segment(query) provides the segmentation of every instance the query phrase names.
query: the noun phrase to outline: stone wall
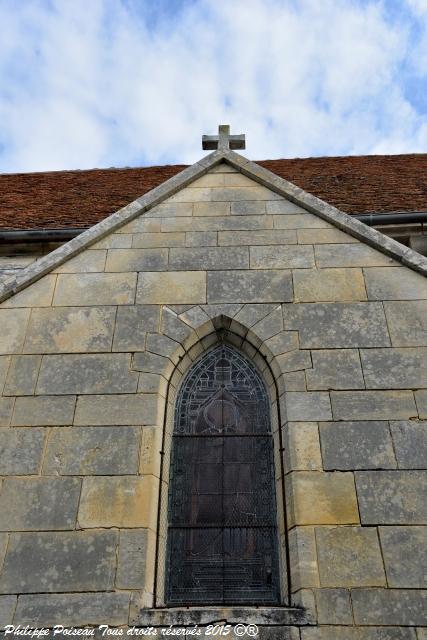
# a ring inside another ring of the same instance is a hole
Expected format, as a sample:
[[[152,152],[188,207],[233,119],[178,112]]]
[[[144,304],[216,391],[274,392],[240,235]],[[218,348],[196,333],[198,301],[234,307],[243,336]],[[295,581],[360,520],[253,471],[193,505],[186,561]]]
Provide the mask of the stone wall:
[[[289,546],[292,605],[306,607],[308,626],[282,628],[280,637],[307,640],[424,640],[427,623],[427,485],[427,284],[423,277],[223,164],[0,305],[0,476],[0,624],[129,625],[142,620],[140,610],[153,605],[160,480],[162,435],[172,416],[175,389],[193,361],[221,337],[252,357],[270,389],[274,412],[280,404],[286,491],[287,543],[282,514],[283,543]]]

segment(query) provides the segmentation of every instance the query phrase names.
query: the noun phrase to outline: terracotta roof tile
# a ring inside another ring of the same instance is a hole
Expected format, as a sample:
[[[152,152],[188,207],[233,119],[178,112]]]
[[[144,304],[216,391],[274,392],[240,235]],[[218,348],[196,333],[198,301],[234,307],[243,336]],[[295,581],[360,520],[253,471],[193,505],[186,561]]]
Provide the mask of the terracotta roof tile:
[[[110,169],[11,174],[0,174],[0,227],[4,229],[27,229],[89,227],[160,184],[183,169],[186,165],[157,166],[157,167]],[[258,162],[262,166],[348,213],[408,211],[427,211],[427,153],[389,156],[361,156],[266,160]]]

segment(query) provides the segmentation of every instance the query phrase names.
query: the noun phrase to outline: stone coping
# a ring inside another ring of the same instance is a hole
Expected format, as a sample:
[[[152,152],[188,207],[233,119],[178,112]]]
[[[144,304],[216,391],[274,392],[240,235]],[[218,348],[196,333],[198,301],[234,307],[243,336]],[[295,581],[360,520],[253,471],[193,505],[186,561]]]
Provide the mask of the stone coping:
[[[191,626],[223,623],[234,624],[255,624],[261,626],[299,626],[313,624],[312,618],[304,608],[280,606],[276,607],[211,607],[176,607],[145,609],[141,609],[131,624],[156,627],[169,626]]]

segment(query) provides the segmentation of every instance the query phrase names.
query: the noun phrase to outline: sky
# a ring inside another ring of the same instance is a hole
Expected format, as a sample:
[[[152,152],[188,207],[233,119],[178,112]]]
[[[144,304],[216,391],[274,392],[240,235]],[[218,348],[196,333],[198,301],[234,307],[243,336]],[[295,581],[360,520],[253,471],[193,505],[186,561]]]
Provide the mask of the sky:
[[[246,156],[252,159],[427,152],[427,0],[0,0],[0,169],[2,173],[193,163],[202,157],[201,134],[215,134],[219,123],[230,124],[232,133],[246,133]]]

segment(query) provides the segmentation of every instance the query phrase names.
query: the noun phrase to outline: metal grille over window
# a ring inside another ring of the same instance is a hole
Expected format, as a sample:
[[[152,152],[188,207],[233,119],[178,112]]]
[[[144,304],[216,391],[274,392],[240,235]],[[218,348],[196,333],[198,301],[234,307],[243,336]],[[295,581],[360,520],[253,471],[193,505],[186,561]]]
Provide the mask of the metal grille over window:
[[[168,605],[213,604],[278,604],[280,600],[279,585],[273,450],[267,391],[253,364],[228,345],[220,345],[201,358],[190,370],[180,390],[177,402],[170,469],[166,597]]]

